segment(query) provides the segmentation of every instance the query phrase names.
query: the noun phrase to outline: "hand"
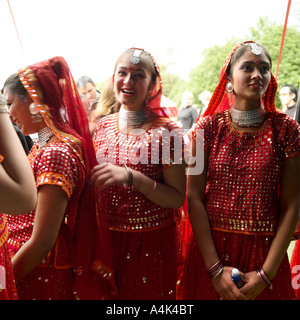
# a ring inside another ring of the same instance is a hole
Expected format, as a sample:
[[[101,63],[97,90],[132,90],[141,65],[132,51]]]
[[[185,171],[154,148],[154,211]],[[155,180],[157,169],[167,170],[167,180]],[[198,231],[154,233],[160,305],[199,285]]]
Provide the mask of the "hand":
[[[264,283],[260,280],[256,273],[256,271],[251,271],[253,272],[249,272],[242,275],[242,279],[245,283],[245,285],[239,290],[248,298],[246,299],[252,300],[256,298],[266,287]]]
[[[120,166],[109,163],[103,163],[98,165],[97,165],[91,170],[91,174],[89,183],[92,184],[97,188],[100,186],[100,190],[110,186],[114,184],[122,184],[127,182],[128,180],[128,174],[125,168]]]
[[[216,290],[222,299],[227,300],[245,300],[246,296],[241,292],[241,289],[238,289],[234,282],[232,281],[231,276],[231,272],[233,268],[234,267],[224,267],[223,272],[218,276],[214,279],[213,278],[212,282]]]

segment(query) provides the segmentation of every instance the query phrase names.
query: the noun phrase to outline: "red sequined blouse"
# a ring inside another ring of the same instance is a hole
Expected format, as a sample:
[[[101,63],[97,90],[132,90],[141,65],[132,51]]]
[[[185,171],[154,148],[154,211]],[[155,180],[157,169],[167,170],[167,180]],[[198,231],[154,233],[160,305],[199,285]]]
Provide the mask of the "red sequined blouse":
[[[79,159],[66,144],[58,140],[55,140],[39,150],[37,143],[33,146],[28,156],[32,168],[34,173],[37,188],[42,185],[48,184],[52,185],[56,185],[62,188],[65,192],[68,198],[68,203],[64,220],[61,227],[56,244],[52,251],[55,255],[55,267],[66,268],[73,266],[72,238],[77,210],[78,201],[84,180],[84,172]],[[14,255],[31,237],[34,222],[35,210],[33,211],[27,214],[8,217],[9,227],[9,233],[8,246]],[[50,252],[40,266],[47,266],[50,259]]]
[[[176,163],[182,163],[183,159],[183,139],[181,131],[177,124],[169,119],[163,117],[159,117],[148,130],[135,129],[128,134],[119,131],[118,122],[118,113],[104,117],[98,124],[94,138],[97,159],[98,163],[108,162],[119,165],[126,165],[134,169],[159,182],[163,182],[162,170]],[[102,191],[102,207],[108,215],[110,230],[128,231],[132,232],[158,229],[168,225],[175,221],[174,209],[162,207],[154,203],[134,188],[121,185],[114,185],[107,188]]]
[[[274,234],[279,214],[279,209],[278,189],[283,170],[284,159],[292,157],[300,152],[300,128],[298,124],[282,113],[270,113],[262,128],[256,132],[252,133],[238,132],[232,127],[228,109],[226,111],[202,118],[197,123],[191,137],[198,143],[203,143],[203,129],[204,131],[204,150],[209,156],[205,200],[207,212],[212,229],[230,232],[249,234]]]

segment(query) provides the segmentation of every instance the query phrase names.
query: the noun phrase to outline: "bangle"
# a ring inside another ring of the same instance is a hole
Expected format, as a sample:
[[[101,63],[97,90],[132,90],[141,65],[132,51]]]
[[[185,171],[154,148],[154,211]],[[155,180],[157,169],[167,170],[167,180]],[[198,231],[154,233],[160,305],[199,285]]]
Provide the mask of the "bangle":
[[[267,287],[270,289],[274,288],[273,287],[272,283],[267,277],[262,268],[261,268],[257,270],[256,271],[257,275],[260,279],[265,285]]]
[[[131,168],[129,168],[125,165],[127,164],[124,164],[124,167],[127,172],[128,176],[128,180],[126,184],[125,182],[125,185],[130,186],[132,186],[133,180],[133,174]]]
[[[217,262],[212,266],[208,269],[206,271],[211,280],[212,280],[218,276],[223,271],[224,267],[221,261],[220,260]]]
[[[152,189],[147,193],[143,195],[148,196],[153,193],[153,192],[156,188],[157,185],[156,180],[153,179],[153,185]]]

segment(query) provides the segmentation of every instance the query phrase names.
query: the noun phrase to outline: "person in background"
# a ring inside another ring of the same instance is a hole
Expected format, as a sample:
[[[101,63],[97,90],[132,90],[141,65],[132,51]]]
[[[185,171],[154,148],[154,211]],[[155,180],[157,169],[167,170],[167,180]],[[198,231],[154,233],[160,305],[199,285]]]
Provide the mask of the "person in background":
[[[93,121],[94,117],[93,114],[98,105],[101,95],[101,94],[96,88],[96,86],[94,82],[90,77],[86,76],[82,76],[77,80],[76,85],[79,92],[81,96],[83,101],[83,105],[86,112],[88,118],[91,135],[93,135],[96,125],[95,121]]]
[[[293,86],[289,84],[286,84],[280,87],[279,96],[282,106],[282,111],[288,115],[293,119],[295,119],[296,113],[297,93],[297,89]]]
[[[32,138],[28,135],[27,136],[23,135],[21,131],[17,125],[13,123],[14,128],[21,142],[25,152],[28,156],[28,154],[32,147],[34,143],[33,142]]]
[[[190,91],[186,91],[182,93],[181,100],[181,108],[180,108],[178,113],[177,120],[181,125],[182,130],[185,131],[189,130],[195,123],[196,120],[198,115],[197,109],[193,106],[193,95]]]
[[[118,111],[119,109],[119,103],[116,99],[115,95],[111,78],[110,78],[105,81],[103,88],[102,89],[102,90],[99,102],[96,108],[93,113],[92,118],[92,123],[96,123],[103,117]]]
[[[199,97],[198,97],[202,104],[202,107],[200,112],[200,116],[203,116],[204,113],[207,108],[212,95],[211,92],[207,91],[204,91],[199,94]]]
[[[300,127],[296,122],[285,114],[276,110],[274,101],[277,89],[277,82],[271,72],[272,60],[266,48],[252,41],[247,41],[236,45],[226,58],[218,83],[203,117],[199,119],[192,133],[192,155],[195,156],[196,147],[204,148],[204,170],[198,175],[188,172],[187,185],[188,211],[194,235],[190,241],[183,275],[180,285],[178,299],[265,299],[270,300],[295,298],[291,282],[290,266],[286,251],[293,236],[298,215],[300,186]],[[239,269],[242,275],[243,286],[239,289],[231,279],[231,272],[233,268]],[[188,170],[194,169],[192,164]]]
[[[183,135],[177,124],[166,117],[163,109],[160,105],[162,86],[159,68],[152,56],[143,49],[131,48],[122,53],[116,63],[112,81],[117,101],[120,105],[120,111],[106,116],[98,122],[94,138],[94,142],[98,164],[92,169],[91,182],[102,190],[101,197],[101,209],[108,217],[112,238],[113,264],[118,291],[118,299],[127,300],[155,300],[176,299],[177,270],[179,258],[179,239],[177,229],[180,217],[179,209],[185,200],[185,165],[183,161]]]
[[[107,290],[114,284],[109,259],[110,250],[109,237],[105,238],[108,231],[105,226],[105,219],[98,210],[96,190],[88,183],[90,172],[96,161],[92,140],[88,127],[88,121],[72,76],[66,61],[61,57],[55,57],[21,69],[6,80],[3,91],[9,105],[11,118],[19,127],[24,135],[38,132],[38,139],[28,156],[35,177],[37,192],[37,204],[34,210],[28,214],[8,218],[9,230],[8,245],[13,257],[12,262],[19,298],[23,300],[34,299],[38,300],[93,299],[102,299],[111,293]]]
[[[5,212],[6,214],[0,213],[0,300],[14,300],[18,299],[10,257],[10,253],[7,245],[8,231],[8,227],[7,218],[8,214],[23,214],[34,209],[36,202],[36,191],[34,177],[30,165],[23,148],[14,129],[9,116],[9,111],[6,100],[0,92],[0,191],[0,212]]]

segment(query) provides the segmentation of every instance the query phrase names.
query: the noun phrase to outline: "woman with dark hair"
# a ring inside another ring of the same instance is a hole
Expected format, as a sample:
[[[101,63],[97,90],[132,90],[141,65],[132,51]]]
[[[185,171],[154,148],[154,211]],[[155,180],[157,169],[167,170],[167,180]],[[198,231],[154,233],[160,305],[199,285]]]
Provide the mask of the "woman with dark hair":
[[[251,41],[246,41],[235,46],[226,59],[219,81],[203,117],[199,119],[191,134],[193,156],[198,145],[204,147],[204,171],[199,175],[193,175],[189,173],[187,185],[188,211],[194,235],[191,240],[180,288],[179,299],[294,299],[294,293],[291,284],[291,276],[289,263],[286,251],[294,232],[299,208],[300,176],[300,126],[285,114],[277,112],[274,105],[277,83],[271,72],[271,58],[264,46]],[[232,268],[238,268],[242,275],[243,287],[239,289],[231,279]]]
[[[36,203],[36,191],[33,174],[25,153],[20,142],[9,117],[9,112],[6,99],[0,94],[0,191],[0,211],[7,214],[0,213],[0,300],[14,300],[18,299],[10,257],[10,253],[7,245],[8,233],[8,225],[7,220],[8,214],[23,214],[33,209]]]
[[[4,94],[8,102],[12,119],[19,127],[24,135],[38,132],[38,139],[28,156],[35,177],[38,194],[36,208],[28,214],[9,218],[9,235],[8,243],[13,255],[12,261],[18,292],[20,299],[100,299],[107,297],[110,281],[113,286],[113,276],[109,264],[109,239],[106,235],[105,217],[99,216],[96,192],[88,183],[90,172],[96,161],[93,145],[85,112],[68,65],[62,57],[55,57],[23,69],[8,78],[4,85]]]

